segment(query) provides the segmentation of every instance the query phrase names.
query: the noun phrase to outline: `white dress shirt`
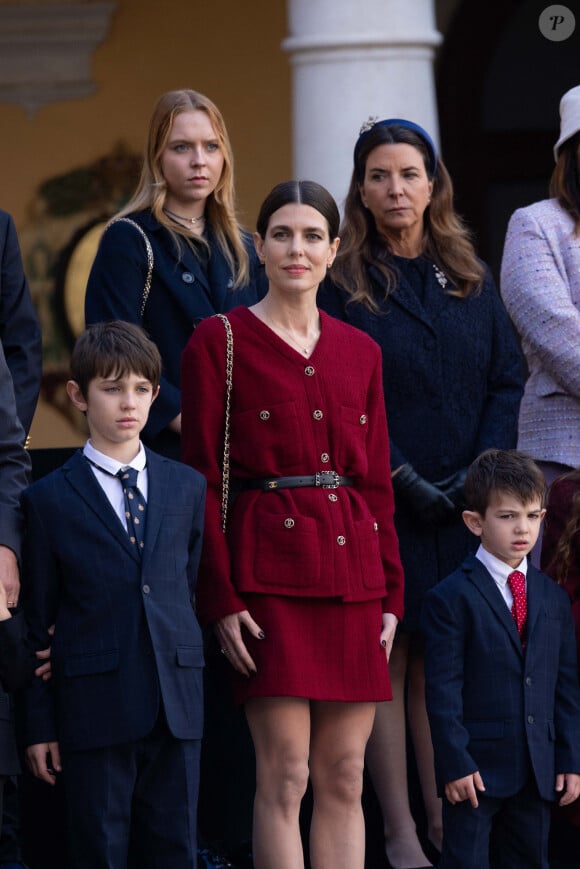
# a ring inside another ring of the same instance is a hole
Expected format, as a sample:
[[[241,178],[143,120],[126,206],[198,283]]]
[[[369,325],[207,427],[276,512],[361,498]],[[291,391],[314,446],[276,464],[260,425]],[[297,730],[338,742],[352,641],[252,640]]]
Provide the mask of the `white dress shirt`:
[[[114,475],[121,469],[127,467],[132,467],[138,471],[137,485],[146,502],[148,494],[148,480],[146,466],[146,453],[141,442],[138,455],[128,464],[124,464],[94,448],[89,438],[83,449],[83,453],[89,461],[91,469],[124,528],[126,528],[126,523],[123,487],[120,479],[116,479]]]
[[[511,612],[513,601],[513,596],[508,583],[508,578],[509,574],[516,570],[520,571],[526,578],[526,592],[527,590],[527,559],[526,555],[515,569],[511,567],[492,554],[481,545],[480,545],[476,553],[476,558],[482,562],[488,571],[497,586]]]

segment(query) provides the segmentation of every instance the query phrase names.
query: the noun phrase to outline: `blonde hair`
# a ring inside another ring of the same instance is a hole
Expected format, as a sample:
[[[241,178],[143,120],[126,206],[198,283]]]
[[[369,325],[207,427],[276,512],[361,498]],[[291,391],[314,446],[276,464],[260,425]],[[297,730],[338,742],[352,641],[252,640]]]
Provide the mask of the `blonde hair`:
[[[158,99],[151,117],[143,166],[137,188],[130,200],[117,214],[117,218],[138,211],[150,209],[155,217],[170,233],[180,255],[182,242],[186,241],[194,250],[198,244],[207,244],[201,237],[193,236],[170,220],[163,211],[167,194],[167,185],[161,170],[161,158],[172,130],[175,117],[181,113],[198,110],[206,113],[215,132],[224,160],[221,176],[215,190],[209,195],[206,205],[206,218],[216,238],[218,244],[234,275],[234,288],[249,281],[249,260],[236,217],[233,166],[233,155],[224,120],[218,108],[209,98],[193,90],[183,89],[166,92]]]

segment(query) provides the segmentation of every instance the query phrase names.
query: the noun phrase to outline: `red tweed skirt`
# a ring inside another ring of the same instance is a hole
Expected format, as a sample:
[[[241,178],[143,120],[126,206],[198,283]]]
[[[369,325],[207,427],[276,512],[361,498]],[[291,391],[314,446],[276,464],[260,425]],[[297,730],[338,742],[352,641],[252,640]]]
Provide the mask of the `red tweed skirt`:
[[[380,600],[346,603],[338,599],[301,598],[254,594],[245,594],[244,598],[250,613],[265,634],[265,640],[256,640],[244,631],[244,639],[257,668],[257,675],[247,678],[234,671],[234,699],[240,704],[252,697],[298,697],[324,701],[357,702],[377,702],[393,699],[385,651],[379,644],[382,625],[382,606]]]

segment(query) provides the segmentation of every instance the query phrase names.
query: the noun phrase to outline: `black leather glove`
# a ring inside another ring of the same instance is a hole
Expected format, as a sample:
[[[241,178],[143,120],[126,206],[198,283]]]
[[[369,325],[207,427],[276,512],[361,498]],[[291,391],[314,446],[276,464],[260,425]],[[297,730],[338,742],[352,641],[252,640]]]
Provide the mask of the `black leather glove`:
[[[447,496],[458,510],[466,509],[464,486],[467,473],[467,469],[463,468],[443,480],[436,482],[434,485]]]
[[[405,464],[399,468],[392,478],[393,489],[396,495],[402,499],[413,511],[417,516],[431,525],[436,526],[443,524],[455,514],[455,506],[451,499],[435,485],[422,478],[411,465]]]

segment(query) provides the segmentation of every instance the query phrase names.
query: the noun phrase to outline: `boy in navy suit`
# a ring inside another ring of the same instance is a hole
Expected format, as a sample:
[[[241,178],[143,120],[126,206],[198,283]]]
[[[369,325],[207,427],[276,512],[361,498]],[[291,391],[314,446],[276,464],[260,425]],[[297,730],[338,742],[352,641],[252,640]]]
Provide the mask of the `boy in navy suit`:
[[[25,612],[36,649],[49,645],[48,627],[56,623],[52,647],[52,681],[35,680],[25,694],[23,713],[27,762],[35,776],[51,784],[62,769],[66,808],[70,865],[76,869],[124,869],[128,866],[196,869],[196,820],[200,739],[202,735],[202,636],[192,605],[202,539],[206,480],[194,470],[144,449],[139,437],[159,388],[161,361],[156,347],[138,326],[117,321],[93,325],[79,337],[71,358],[72,377],[66,388],[75,407],[86,415],[90,437],[85,446],[62,467],[32,485],[24,494],[26,532],[23,550],[23,588]]]
[[[443,798],[443,848],[439,869],[484,869],[490,865],[490,842],[494,844],[494,867],[505,869],[546,869],[551,805],[555,798],[562,807],[574,801],[580,793],[580,698],[573,624],[569,599],[564,590],[528,562],[527,556],[536,541],[544,513],[545,479],[531,458],[515,450],[487,450],[470,466],[465,485],[466,501],[470,508],[462,514],[467,526],[480,540],[479,550],[425,596],[422,622],[426,647],[426,693],[439,791]]]

